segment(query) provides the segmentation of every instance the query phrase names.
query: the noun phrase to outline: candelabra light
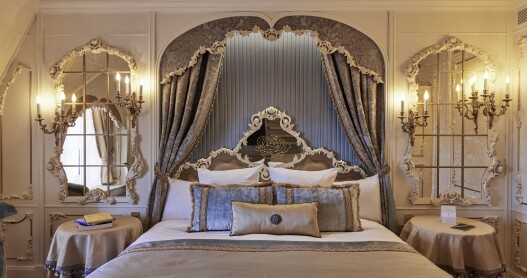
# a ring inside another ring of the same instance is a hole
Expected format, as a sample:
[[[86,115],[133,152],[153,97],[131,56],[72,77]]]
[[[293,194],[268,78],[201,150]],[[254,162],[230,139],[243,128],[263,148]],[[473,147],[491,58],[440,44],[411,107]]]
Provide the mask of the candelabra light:
[[[512,101],[509,92],[509,86],[510,80],[507,76],[506,83],[506,90],[505,97],[502,101],[505,103],[500,106],[496,106],[495,91],[489,93],[488,84],[488,72],[485,72],[484,79],[483,92],[481,95],[481,100],[479,93],[476,89],[476,80],[475,76],[472,77],[470,89],[471,93],[470,97],[466,98],[464,93],[459,98],[459,85],[457,85],[456,90],[458,93],[458,101],[456,107],[462,117],[463,117],[474,122],[476,135],[478,132],[478,119],[480,111],[482,111],[483,115],[487,117],[487,126],[490,130],[493,125],[494,117],[500,116],[505,114],[509,106],[509,102]]]
[[[41,100],[39,95],[36,99],[37,107],[37,118],[34,120],[38,122],[41,129],[45,134],[50,134],[60,132],[65,130],[66,128],[75,126],[75,121],[77,117],[76,112],[76,97],[74,93],[72,96],[72,112],[68,115],[65,113],[64,108],[65,95],[62,90],[59,96],[60,100],[60,108],[55,110],[55,117],[50,129],[48,129],[46,124],[43,124],[44,119],[41,115],[41,108],[40,110]]]
[[[404,102],[404,98],[401,102],[401,110],[399,118],[401,122],[401,126],[403,131],[409,134],[410,138],[410,145],[413,146],[415,141],[414,137],[415,129],[418,127],[426,127],[428,123],[427,118],[429,117],[428,112],[428,104],[429,94],[426,90],[423,96],[425,101],[424,104],[424,111],[422,116],[416,111],[414,112],[411,107],[408,110],[408,115],[405,117],[404,107],[405,108]]]
[[[55,116],[50,129],[48,127],[44,122],[41,112],[41,100],[39,95],[36,99],[37,107],[37,118],[35,119],[39,124],[42,131],[47,134],[57,133],[65,131],[69,127],[73,127],[78,116],[77,111],[76,95],[73,92],[71,99],[71,110],[67,112],[65,110],[65,95],[62,90],[59,96],[60,104],[55,109]],[[132,128],[135,128],[137,122],[137,118],[140,114],[143,101],[143,87],[144,85],[142,79],[139,88],[139,94],[131,90],[131,80],[127,75],[124,80],[125,86],[125,94],[121,96],[121,77],[119,73],[116,74],[117,87],[116,98],[118,106],[126,109],[130,115]]]
[[[137,121],[137,117],[140,115],[142,103],[144,103],[143,98],[143,89],[144,83],[142,79],[139,87],[139,96],[137,97],[136,91],[132,92],[131,88],[131,84],[130,80],[128,76],[126,76],[124,81],[125,83],[125,94],[123,97],[121,94],[121,77],[119,73],[116,74],[117,88],[117,92],[116,97],[118,106],[127,109],[131,117],[132,123],[132,128],[135,128]]]

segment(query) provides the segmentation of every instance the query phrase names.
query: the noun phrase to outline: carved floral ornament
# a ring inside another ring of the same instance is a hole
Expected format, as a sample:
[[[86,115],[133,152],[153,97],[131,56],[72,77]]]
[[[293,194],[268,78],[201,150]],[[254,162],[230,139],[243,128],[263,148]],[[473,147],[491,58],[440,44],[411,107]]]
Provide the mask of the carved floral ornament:
[[[186,72],[186,70],[194,66],[197,62],[198,57],[206,52],[209,52],[215,54],[222,54],[225,52],[229,39],[235,36],[248,36],[253,33],[259,33],[265,39],[272,41],[279,39],[284,32],[290,32],[298,36],[301,36],[306,34],[315,39],[317,43],[317,47],[322,55],[331,54],[337,52],[342,54],[347,58],[347,62],[350,66],[358,69],[362,73],[372,76],[377,83],[384,83],[381,77],[378,73],[358,64],[355,59],[347,49],[343,46],[335,47],[328,41],[322,40],[316,31],[306,30],[292,30],[292,28],[287,25],[280,30],[273,29],[263,30],[257,26],[254,26],[252,30],[236,30],[228,32],[222,41],[216,41],[210,47],[202,46],[197,50],[196,50],[186,65],[162,77],[161,84],[165,84],[171,81],[174,76],[179,76]]]
[[[72,59],[78,56],[81,56],[87,53],[99,53],[106,52],[110,55],[114,55],[119,57],[128,63],[128,67],[130,68],[131,78],[137,78],[137,66],[135,60],[131,54],[124,50],[114,46],[109,45],[101,39],[96,38],[89,40],[85,45],[77,47],[66,54],[56,63],[48,70],[55,84],[54,85],[57,90],[63,89],[63,85],[64,71],[67,63]]]
[[[527,204],[524,200],[523,191],[523,187],[520,170],[521,154],[520,156],[521,146],[521,141],[522,141],[520,137],[522,125],[522,120],[519,101],[518,103],[518,108],[516,112],[517,143],[518,144],[516,148],[517,153],[516,158],[517,156],[516,167],[515,179],[516,185],[515,183],[516,190],[515,195],[515,199],[518,205],[527,205]],[[518,40],[519,58],[523,60],[524,56],[525,46],[527,42],[527,36],[523,36]],[[521,65],[518,70],[521,74]]]
[[[358,173],[364,178],[367,176],[363,169],[356,165],[349,166],[346,161],[341,160],[337,160],[334,153],[323,148],[312,149],[300,136],[299,132],[295,131],[290,116],[274,107],[270,107],[252,116],[248,131],[244,132],[243,137],[234,149],[222,148],[211,152],[210,157],[200,159],[195,163],[186,162],[179,167],[175,174],[175,178],[179,178],[182,172],[186,169],[208,168],[212,164],[212,160],[222,154],[227,154],[252,167],[259,166],[254,162],[250,161],[248,156],[241,153],[242,147],[247,146],[249,137],[260,129],[265,119],[273,121],[278,120],[283,131],[293,136],[296,140],[296,144],[302,151],[299,155],[295,155],[292,160],[279,166],[285,168],[291,168],[296,164],[311,156],[322,154],[332,161],[332,166],[339,169],[339,173],[349,173],[353,171]],[[269,180],[269,173],[265,166],[260,175],[263,180]]]
[[[495,81],[496,72],[494,63],[490,54],[479,48],[463,42],[458,38],[454,36],[447,36],[442,43],[436,44],[424,49],[414,56],[410,61],[404,72],[405,75],[409,83],[410,91],[415,91],[418,86],[416,82],[416,77],[419,72],[419,63],[429,55],[439,54],[440,52],[445,51],[463,50],[479,58],[487,68],[489,75],[489,80]]]

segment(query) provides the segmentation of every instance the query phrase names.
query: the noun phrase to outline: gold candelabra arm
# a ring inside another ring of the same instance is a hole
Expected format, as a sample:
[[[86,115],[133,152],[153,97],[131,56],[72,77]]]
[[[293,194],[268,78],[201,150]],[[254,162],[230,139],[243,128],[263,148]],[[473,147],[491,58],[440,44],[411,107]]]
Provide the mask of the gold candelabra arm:
[[[141,93],[138,98],[136,92],[134,92],[129,95],[128,94],[124,96],[124,98],[119,95],[121,94],[117,94],[117,105],[124,108],[128,111],[131,118],[132,129],[133,127],[134,129],[137,123],[137,119],[139,115],[141,112],[142,107],[142,103],[144,103]]]
[[[398,118],[400,119],[403,132],[408,133],[410,137],[410,142],[411,146],[413,146],[415,140],[414,135],[416,127],[424,127],[428,125],[427,119],[429,116],[427,111],[424,112],[423,116],[419,116],[418,112],[414,112],[410,109],[407,117],[404,116],[404,112],[400,112],[400,116]]]
[[[71,127],[75,126],[76,114],[69,116],[65,116],[64,112],[60,112],[56,114],[54,122],[51,125],[51,130],[48,129],[46,124],[43,123],[44,119],[42,118],[41,114],[37,114],[37,118],[35,119],[39,124],[40,129],[46,134],[51,134],[64,131],[69,127]]]

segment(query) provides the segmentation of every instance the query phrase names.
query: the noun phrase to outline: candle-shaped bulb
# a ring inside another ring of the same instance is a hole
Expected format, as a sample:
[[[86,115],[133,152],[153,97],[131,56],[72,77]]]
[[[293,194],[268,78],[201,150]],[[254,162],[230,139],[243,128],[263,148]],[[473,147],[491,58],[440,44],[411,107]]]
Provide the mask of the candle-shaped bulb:
[[[144,80],[145,79],[141,79],[140,82],[139,94],[139,98],[142,99],[143,94]]]
[[[401,100],[401,113],[404,113],[404,108],[405,96],[403,93],[400,98]]]
[[[76,93],[73,93],[71,98],[72,102],[72,113],[75,114],[76,112],[76,102],[77,98],[75,94]]]
[[[126,76],[125,79],[125,83],[126,95],[130,94],[129,93],[129,84],[130,80],[128,76]]]
[[[116,73],[117,89],[117,95],[119,98],[120,93],[121,77],[120,73]]]
[[[484,90],[488,90],[488,81],[489,75],[488,71],[485,71],[484,76],[484,88],[483,88]]]
[[[425,103],[424,109],[426,113],[428,110],[428,104],[429,94],[428,90],[425,90],[423,97],[424,97]]]
[[[505,80],[506,86],[506,98],[509,98],[510,84],[510,78],[508,75]]]
[[[461,89],[461,88],[460,84],[457,84],[455,89],[457,98],[459,101],[461,98],[461,93],[460,95]]]
[[[470,82],[471,87],[471,91],[474,92],[476,91],[476,77],[477,76],[473,75]]]
[[[63,113],[64,103],[65,99],[65,95],[64,91],[61,91],[59,95],[60,103],[60,111],[62,115]]]
[[[40,117],[40,108],[41,100],[40,95],[38,95],[36,96],[37,112],[37,117]]]

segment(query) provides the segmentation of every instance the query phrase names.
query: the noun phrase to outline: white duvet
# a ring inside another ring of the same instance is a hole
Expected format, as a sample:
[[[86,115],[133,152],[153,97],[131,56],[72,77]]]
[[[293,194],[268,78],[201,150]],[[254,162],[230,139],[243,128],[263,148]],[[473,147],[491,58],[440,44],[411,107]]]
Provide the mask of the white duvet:
[[[229,236],[230,231],[220,231],[198,232],[189,233],[185,231],[189,224],[189,220],[167,220],[160,222],[153,227],[137,239],[131,246],[145,242],[178,239],[216,239],[239,240],[269,240],[292,241],[324,241],[347,242],[372,241],[382,241],[403,242],[401,239],[379,223],[372,221],[361,219],[363,231],[359,232],[323,232],[321,238],[316,238],[307,236],[287,235],[254,234],[239,236]]]

